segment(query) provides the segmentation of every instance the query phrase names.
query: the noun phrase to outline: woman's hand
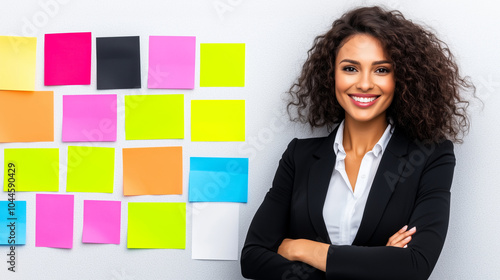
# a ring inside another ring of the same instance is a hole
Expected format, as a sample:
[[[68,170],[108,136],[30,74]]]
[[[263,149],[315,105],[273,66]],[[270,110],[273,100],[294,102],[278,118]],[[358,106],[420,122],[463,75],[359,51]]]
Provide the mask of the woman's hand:
[[[326,262],[328,251],[330,245],[328,244],[305,239],[290,239],[288,238],[283,240],[277,251],[278,254],[291,261],[300,261],[308,264],[322,271],[326,271]]]
[[[416,231],[416,227],[410,228],[412,229],[407,230],[408,226],[406,225],[402,228],[392,236],[389,239],[386,245],[386,246],[390,246],[402,248],[406,248],[408,243],[411,241],[412,236]]]

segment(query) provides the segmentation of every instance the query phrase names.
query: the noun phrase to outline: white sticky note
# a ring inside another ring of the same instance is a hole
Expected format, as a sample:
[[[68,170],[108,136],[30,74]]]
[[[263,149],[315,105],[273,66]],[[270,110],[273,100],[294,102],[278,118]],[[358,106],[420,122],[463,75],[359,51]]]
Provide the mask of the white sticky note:
[[[239,203],[219,202],[201,202],[192,204],[192,259],[222,260],[238,260],[238,247],[239,207]]]

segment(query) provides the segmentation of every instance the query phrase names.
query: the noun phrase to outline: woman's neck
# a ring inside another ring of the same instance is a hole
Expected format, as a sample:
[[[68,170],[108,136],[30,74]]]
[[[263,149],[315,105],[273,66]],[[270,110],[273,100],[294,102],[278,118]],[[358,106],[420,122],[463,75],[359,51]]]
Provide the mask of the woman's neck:
[[[372,150],[375,145],[382,136],[388,124],[385,114],[383,114],[374,119],[366,122],[355,121],[356,120],[347,115],[346,115],[344,123],[343,140],[343,146],[346,152],[353,152],[357,156],[363,157],[368,151]]]

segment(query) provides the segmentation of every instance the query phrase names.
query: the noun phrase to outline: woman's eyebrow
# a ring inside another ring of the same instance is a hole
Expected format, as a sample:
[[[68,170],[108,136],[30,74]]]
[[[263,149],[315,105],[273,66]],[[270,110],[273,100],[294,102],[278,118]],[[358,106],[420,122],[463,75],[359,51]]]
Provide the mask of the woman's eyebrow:
[[[355,60],[349,59],[344,59],[338,63],[340,64],[344,62],[353,64],[358,65],[360,65],[360,62]],[[387,60],[379,60],[381,61],[376,61],[372,63],[372,65],[387,64],[391,64],[391,62]]]

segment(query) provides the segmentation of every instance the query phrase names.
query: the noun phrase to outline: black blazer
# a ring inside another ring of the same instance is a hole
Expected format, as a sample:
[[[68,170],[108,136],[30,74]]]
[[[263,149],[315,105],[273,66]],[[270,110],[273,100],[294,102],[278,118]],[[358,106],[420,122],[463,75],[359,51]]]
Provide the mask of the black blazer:
[[[276,253],[279,246],[284,238],[303,238],[331,244],[323,218],[322,211],[329,183],[336,159],[333,148],[337,128],[328,137],[297,140],[292,140],[280,161],[272,186],[254,217],[249,229],[241,257],[241,268],[243,277],[258,279],[384,279],[427,279],[435,266],[443,246],[448,226],[450,202],[450,191],[455,163],[453,144],[448,140],[440,143],[424,144],[418,141],[411,141],[397,127],[385,150],[373,182],[358,232],[351,246],[330,245],[327,258],[326,273],[300,262],[291,262]],[[411,227],[416,226],[417,230],[407,248],[386,247],[387,239],[405,225]]]

